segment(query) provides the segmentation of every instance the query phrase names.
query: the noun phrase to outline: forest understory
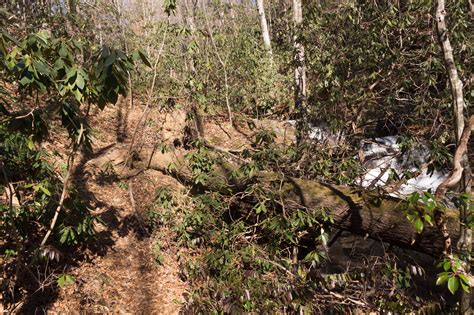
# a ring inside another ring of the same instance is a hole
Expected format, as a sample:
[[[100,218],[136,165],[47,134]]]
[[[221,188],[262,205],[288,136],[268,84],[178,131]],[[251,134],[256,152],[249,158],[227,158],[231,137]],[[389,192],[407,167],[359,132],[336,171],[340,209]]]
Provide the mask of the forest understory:
[[[474,6],[472,1],[408,1],[195,0],[7,0],[0,5],[0,309],[1,314],[80,313],[149,314],[473,314],[472,230],[474,226],[471,161],[474,153],[472,105],[474,101]]]
[[[167,171],[167,166],[184,154],[175,152],[164,158],[161,154],[153,158],[149,156],[157,139],[165,139],[165,143],[172,146],[186,138],[188,122],[185,110],[152,108],[147,114],[148,125],[139,123],[147,109],[140,101],[130,108],[128,100],[123,97],[116,106],[92,113],[90,118],[91,124],[98,127],[93,130],[94,142],[92,152],[80,154],[75,167],[73,182],[79,192],[79,197],[102,221],[95,226],[97,233],[93,243],[64,254],[65,262],[37,267],[19,281],[29,282],[19,293],[17,302],[9,309],[14,313],[73,313],[77,312],[114,313],[179,314],[193,311],[186,306],[194,288],[187,281],[186,263],[204,252],[181,247],[171,226],[163,225],[156,229],[150,214],[150,206],[156,203],[156,193],[164,188],[184,203],[195,194],[184,179]],[[377,310],[377,299],[384,301],[388,295],[401,296],[394,292],[398,287],[409,283],[416,300],[408,295],[403,297],[407,304],[417,304],[428,313],[443,311],[443,290],[425,291],[436,279],[435,260],[430,256],[409,250],[404,250],[370,238],[336,230],[328,236],[332,239],[326,249],[327,259],[320,267],[320,279],[328,289],[317,297],[321,313],[327,307],[349,306],[356,315]],[[204,126],[219,154],[251,148],[256,132],[248,128],[234,128],[222,117],[206,119]],[[277,142],[290,144],[295,138],[295,129],[285,121],[267,119],[258,123],[277,132]],[[76,279],[71,284],[52,290],[53,276],[60,270]],[[68,135],[64,134],[45,143],[44,147],[61,147]],[[180,216],[179,210],[162,208],[158,206],[157,210],[168,216]],[[135,161],[126,166],[127,155],[136,153]],[[144,168],[149,157],[158,161]],[[130,144],[135,133],[133,149],[130,153]],[[232,312],[232,306],[224,304],[224,308]],[[60,154],[67,157],[67,150]],[[64,265],[67,269],[57,270]],[[368,279],[359,278],[365,274]],[[157,137],[156,130],[162,131]]]

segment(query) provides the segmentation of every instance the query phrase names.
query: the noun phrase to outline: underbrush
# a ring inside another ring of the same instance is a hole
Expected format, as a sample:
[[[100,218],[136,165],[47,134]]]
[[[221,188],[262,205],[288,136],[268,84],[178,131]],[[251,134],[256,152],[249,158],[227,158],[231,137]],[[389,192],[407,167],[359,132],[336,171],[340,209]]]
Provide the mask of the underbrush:
[[[56,225],[48,245],[38,246],[47,232],[55,213],[63,187],[61,179],[67,171],[66,166],[59,163],[51,163],[52,156],[43,150],[37,149],[31,138],[21,133],[13,133],[0,126],[0,138],[4,139],[0,145],[0,170],[2,178],[0,189],[0,194],[5,202],[0,203],[0,261],[2,261],[2,276],[5,280],[2,284],[4,303],[14,302],[23,291],[33,288],[34,290],[65,285],[67,281],[72,281],[70,276],[63,274],[64,268],[59,262],[64,260],[65,252],[69,251],[94,239],[95,232],[94,225],[101,220],[93,215],[79,197],[79,192],[74,187],[70,187],[64,202],[64,207],[68,210],[57,217]],[[31,275],[37,281],[31,281]]]
[[[190,285],[192,289],[184,305],[185,311],[193,314],[266,313],[320,313],[325,312],[348,313],[359,311],[384,311],[405,312],[419,308],[426,314],[434,314],[441,310],[441,304],[419,296],[415,282],[425,277],[421,267],[405,263],[389,252],[381,256],[353,256],[363,261],[359,266],[335,273],[325,271],[333,264],[327,255],[329,232],[322,221],[315,220],[314,216],[303,210],[284,216],[282,212],[269,206],[258,213],[256,208],[242,203],[231,202],[231,198],[215,193],[206,193],[185,197],[186,201],[175,197],[170,189],[162,188],[156,191],[156,199],[149,207],[149,223],[157,229],[166,226],[174,231],[177,243],[182,247],[181,275]]]
[[[2,30],[0,35],[0,259],[3,267],[0,286],[3,294],[2,303],[9,307],[24,303],[38,292],[51,291],[50,298],[57,292],[56,287],[72,283],[72,277],[66,274],[67,251],[71,251],[89,243],[95,236],[94,226],[101,220],[91,214],[85,199],[74,185],[75,159],[80,149],[86,152],[91,149],[91,128],[88,122],[88,115],[92,105],[102,110],[106,105],[116,103],[120,95],[126,95],[126,74],[132,70],[136,59],[148,63],[142,52],[137,52],[131,57],[119,50],[103,46],[100,50],[93,42],[70,38],[55,37],[45,30],[29,34],[18,40]],[[61,156],[57,151],[63,151],[56,146],[65,140],[54,142],[54,135],[58,136],[67,134],[68,145],[64,146],[68,152]],[[57,150],[45,150],[50,145]]]
[[[174,231],[177,243],[185,249],[181,266],[182,277],[191,285],[192,289],[184,306],[186,312],[207,314],[248,313],[320,313],[325,312],[348,313],[360,311],[383,311],[404,312],[420,309],[426,313],[436,313],[441,305],[419,295],[414,280],[424,279],[424,273],[422,268],[408,264],[389,251],[380,256],[367,256],[355,253],[353,258],[362,261],[356,267],[346,268],[338,272],[327,271],[334,265],[327,253],[337,240],[338,233],[329,229],[332,219],[324,208],[313,210],[302,207],[286,209],[278,179],[264,187],[257,179],[260,170],[273,169],[282,171],[292,163],[289,159],[283,160],[278,147],[270,137],[259,133],[253,149],[243,153],[247,161],[231,171],[229,186],[222,190],[210,191],[206,188],[214,184],[213,164],[223,165],[222,157],[218,157],[197,141],[195,150],[185,157],[193,174],[194,188],[191,195],[177,197],[170,188],[157,189],[155,199],[148,209],[148,224],[153,228],[167,227]],[[339,183],[347,182],[357,168],[340,163],[327,168],[328,177]],[[313,164],[322,161],[315,158]],[[318,177],[317,172],[310,177]]]

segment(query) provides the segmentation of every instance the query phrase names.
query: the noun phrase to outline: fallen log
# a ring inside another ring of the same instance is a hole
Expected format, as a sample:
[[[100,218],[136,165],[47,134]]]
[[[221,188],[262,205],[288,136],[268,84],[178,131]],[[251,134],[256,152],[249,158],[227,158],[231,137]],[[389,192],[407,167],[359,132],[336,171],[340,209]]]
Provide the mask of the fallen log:
[[[288,192],[285,199],[287,209],[300,204],[310,209],[326,208],[334,221],[334,226],[352,233],[368,237],[401,247],[414,250],[438,257],[442,255],[444,247],[443,237],[435,226],[425,226],[422,233],[417,233],[413,223],[409,222],[406,216],[407,203],[402,200],[387,196],[380,196],[371,192],[353,188],[326,184],[317,182],[299,179],[287,179],[283,188]],[[456,242],[459,238],[459,215],[455,210],[447,209],[446,216],[448,229],[452,238]]]
[[[382,196],[373,192],[353,187],[340,186],[314,181],[281,176],[273,173],[260,173],[257,181],[270,189],[274,187],[280,187],[280,194],[287,212],[304,207],[318,215],[320,209],[325,209],[327,214],[332,215],[334,227],[401,247],[425,253],[435,257],[441,257],[444,247],[442,235],[435,226],[425,225],[422,233],[417,233],[413,223],[409,222],[406,216],[407,204],[403,200],[388,196]],[[175,167],[173,172],[176,178],[189,183],[193,183],[193,178],[184,156],[188,152],[184,150],[165,153],[145,149],[140,152],[140,161],[134,163],[136,168],[149,168],[165,172],[169,172],[168,166],[173,162]],[[230,180],[229,173],[236,168],[236,164],[224,164],[217,167],[206,183],[205,189],[230,194],[244,190],[246,183],[240,183]],[[459,215],[457,211],[452,209],[446,209],[446,216],[447,227],[454,243],[459,239]],[[121,156],[118,151],[113,156]],[[110,157],[106,160],[110,161]]]

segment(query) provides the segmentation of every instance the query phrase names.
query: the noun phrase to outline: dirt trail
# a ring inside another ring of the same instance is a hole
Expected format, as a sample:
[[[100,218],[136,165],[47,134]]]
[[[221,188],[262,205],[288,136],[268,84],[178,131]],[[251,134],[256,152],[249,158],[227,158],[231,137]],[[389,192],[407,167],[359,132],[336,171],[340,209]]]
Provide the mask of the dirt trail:
[[[97,250],[85,254],[89,259],[81,262],[68,273],[75,277],[75,283],[62,288],[57,299],[50,309],[52,312],[65,313],[79,312],[106,313],[178,314],[187,286],[179,277],[178,252],[171,242],[161,248],[162,264],[157,264],[153,254],[153,248],[158,236],[149,234],[143,226],[142,221],[138,213],[142,213],[146,205],[151,201],[155,189],[160,186],[170,186],[176,189],[182,188],[174,179],[155,171],[148,171],[125,179],[120,167],[109,165],[99,165],[92,163],[87,159],[83,159],[84,165],[79,165],[75,183],[84,193],[84,198],[90,199],[89,203],[106,225],[99,227]],[[93,160],[102,158],[103,153],[115,146],[128,147],[134,129],[142,113],[142,108],[137,106],[132,110],[128,110],[124,102],[120,106],[108,109],[93,117],[92,126],[97,126]],[[157,127],[160,119],[156,111],[152,111],[143,130],[137,133],[136,146],[156,141]],[[128,186],[131,185],[135,203],[133,209]],[[158,231],[161,237],[170,240],[172,235],[166,236],[167,231]],[[180,129],[171,123],[173,128]]]
[[[130,109],[127,102],[123,100],[116,106],[111,106],[102,111],[92,112],[90,125],[94,128],[93,154],[80,156],[74,178],[75,186],[79,189],[89,207],[105,222],[104,226],[100,226],[96,248],[85,250],[84,258],[75,262],[76,266],[66,272],[75,277],[75,282],[60,289],[58,296],[48,310],[57,313],[107,313],[178,314],[184,301],[184,297],[189,288],[179,277],[179,249],[174,245],[172,232],[161,229],[150,234],[143,226],[142,217],[153,198],[155,190],[159,187],[167,186],[176,191],[183,189],[182,185],[173,178],[157,171],[149,170],[141,172],[137,169],[124,168],[124,161],[132,162],[126,156],[132,141],[134,150],[151,150],[161,143],[182,145],[183,134],[186,124],[186,112],[182,110],[151,107],[146,117],[142,117],[144,107],[136,103],[134,108]],[[205,122],[205,130],[211,144],[227,148],[240,149],[250,146],[251,133],[232,128],[226,123]],[[282,141],[289,140],[284,123],[275,127]],[[156,262],[154,255],[156,242],[160,244],[160,264]],[[135,204],[134,208],[128,191],[131,184]],[[140,128],[135,132],[136,126],[140,123]]]

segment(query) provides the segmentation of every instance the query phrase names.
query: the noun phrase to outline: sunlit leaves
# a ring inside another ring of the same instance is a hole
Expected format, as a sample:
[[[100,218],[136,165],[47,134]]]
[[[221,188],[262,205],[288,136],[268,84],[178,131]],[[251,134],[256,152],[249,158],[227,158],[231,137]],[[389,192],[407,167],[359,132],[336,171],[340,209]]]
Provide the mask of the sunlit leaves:
[[[91,102],[96,103],[102,108],[108,103],[115,103],[120,95],[125,95],[127,90],[128,76],[134,67],[133,58],[125,55],[121,50],[105,47],[95,54],[96,57],[90,60],[79,61],[76,52],[82,53],[83,44],[75,40],[68,42],[50,37],[45,31],[28,35],[24,41],[10,47],[5,43],[12,42],[6,35],[2,33],[2,52],[6,52],[2,56],[2,63],[9,70],[10,80],[18,80],[22,87],[31,92],[38,90],[42,92],[53,89],[63,98],[73,97],[79,103]],[[136,56],[146,64],[150,64],[144,52],[140,50]]]
[[[165,0],[164,3],[164,11],[169,15],[174,14],[174,13],[176,9],[177,4],[176,0]]]
[[[61,288],[67,285],[73,284],[75,281],[74,277],[68,274],[62,274],[58,277],[57,281],[57,285]]]
[[[470,288],[473,284],[473,279],[472,275],[468,274],[465,270],[463,266],[464,263],[456,256],[446,256],[436,267],[442,267],[444,271],[438,274],[436,285],[444,285],[447,281],[447,287],[449,291],[453,294],[455,294],[460,286],[465,292],[469,292]]]
[[[185,156],[193,173],[193,179],[196,184],[205,184],[213,168],[214,164],[214,159],[209,151],[203,144],[198,141],[194,144],[198,147],[196,150],[189,153]]]
[[[457,277],[450,277],[448,281],[448,287],[449,291],[453,294],[458,290],[459,285],[459,281]]]
[[[406,216],[409,221],[413,223],[417,233],[421,233],[423,230],[426,224],[433,226],[433,217],[435,209],[440,206],[436,201],[434,196],[429,192],[425,192],[421,194],[417,192],[413,192],[408,198],[406,202],[407,207],[407,211]]]
[[[259,214],[263,212],[263,213],[267,212],[267,209],[264,202],[259,202],[261,203],[257,203],[254,207],[254,210],[256,214]]]

